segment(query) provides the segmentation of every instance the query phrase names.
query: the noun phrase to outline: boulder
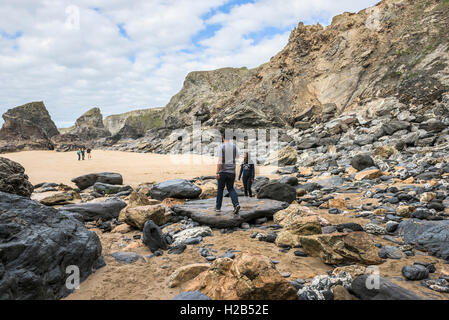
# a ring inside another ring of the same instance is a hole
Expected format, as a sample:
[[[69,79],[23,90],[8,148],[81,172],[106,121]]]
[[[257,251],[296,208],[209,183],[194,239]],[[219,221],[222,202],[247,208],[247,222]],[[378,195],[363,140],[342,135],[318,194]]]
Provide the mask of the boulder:
[[[321,226],[325,226],[329,225],[329,222],[323,218],[315,211],[308,207],[302,206],[297,204],[293,204],[288,207],[274,214],[273,219],[275,223],[280,225],[280,226],[288,228],[292,223],[294,223],[297,218],[303,217],[316,216],[319,221]]]
[[[399,235],[402,237],[405,243],[415,245],[418,249],[427,251],[431,254],[444,259],[449,259],[449,220],[435,221],[424,221],[416,219],[411,219],[409,220],[403,221],[399,224],[398,231]]]
[[[416,264],[414,265],[408,266],[404,266],[402,269],[402,273],[403,275],[406,279],[414,281],[427,279],[429,275],[429,271],[426,267],[421,265]]]
[[[63,205],[68,204],[75,199],[75,196],[73,192],[58,192],[53,194],[39,199],[39,202],[45,205],[50,206],[59,205]]]
[[[30,197],[33,192],[33,185],[28,181],[28,177],[25,173],[25,169],[18,163],[13,161],[6,158],[0,157],[0,192],[15,194],[26,197]]]
[[[327,264],[338,264],[348,262],[359,263],[367,265],[383,263],[378,254],[378,250],[366,232],[352,232],[350,233],[339,233],[305,236],[300,237],[300,242],[306,253],[311,256],[320,257],[323,262]]]
[[[378,277],[379,283],[379,288],[372,288],[366,284],[371,284],[371,280],[369,275],[361,275],[356,277],[352,283],[351,287],[348,291],[357,297],[362,300],[422,300],[421,298],[410,291],[391,282],[387,279],[382,277]]]
[[[357,170],[360,171],[364,170],[371,167],[375,167],[375,164],[372,158],[368,155],[356,155],[351,161],[351,166]]]
[[[259,176],[255,178],[255,180],[252,185],[252,188],[255,193],[258,193],[263,186],[269,183],[270,179],[266,177],[262,176]]]
[[[102,202],[92,202],[66,205],[59,208],[60,211],[67,211],[74,212],[78,213],[82,215],[85,221],[95,221],[99,219],[105,221],[113,219],[118,218],[121,210],[126,207],[126,203],[118,198],[109,198]]]
[[[176,179],[162,182],[154,185],[150,192],[151,197],[158,200],[163,200],[167,198],[190,199],[194,199],[199,197],[202,191],[201,188],[187,180],[183,179]]]
[[[284,183],[290,185],[294,187],[298,185],[298,179],[296,177],[288,176],[283,176],[279,181],[280,183]]]
[[[270,182],[262,187],[259,191],[257,195],[257,199],[271,199],[289,203],[291,203],[296,200],[296,189],[293,187],[287,184],[276,182]]]
[[[127,192],[131,193],[133,191],[132,187],[128,186],[117,185],[107,184],[99,182],[96,182],[93,186],[93,190],[98,193],[102,195],[106,195],[122,193]]]
[[[201,224],[216,228],[225,228],[238,227],[244,222],[249,222],[256,219],[264,217],[270,218],[277,212],[286,208],[288,205],[287,203],[274,200],[265,199],[245,198],[240,199],[240,204],[241,208],[238,215],[233,215],[233,206],[231,200],[228,198],[224,198],[221,212],[215,212],[215,199],[197,200],[189,201],[181,205],[172,206],[171,209],[176,215],[188,217]]]
[[[295,165],[297,161],[297,152],[294,148],[290,147],[287,147],[280,150],[279,149],[278,156],[278,165],[280,166],[284,166]]]
[[[128,208],[134,207],[151,205],[160,204],[159,200],[149,199],[147,195],[143,193],[136,191],[138,192],[132,192],[129,197],[127,201],[128,203]]]
[[[143,230],[143,236],[142,241],[153,253],[159,250],[159,249],[166,250],[168,249],[168,244],[166,239],[162,233],[161,229],[151,220],[145,222]]]
[[[119,220],[126,223],[131,226],[140,230],[143,230],[145,222],[151,219],[155,224],[160,226],[166,224],[171,218],[171,214],[164,205],[154,205],[131,207],[127,207],[121,211],[120,215]]]
[[[408,218],[410,218],[412,213],[416,211],[416,208],[413,206],[399,206],[396,210],[396,214],[401,217]]]
[[[211,265],[208,263],[195,263],[197,264],[192,264],[180,267],[172,273],[169,279],[168,286],[171,288],[177,287],[184,284],[198,276],[201,273],[209,269]]]
[[[96,269],[103,266],[104,262],[101,256],[102,248],[98,236],[93,232],[86,229],[82,223],[71,215],[43,205],[35,201],[16,195],[0,192],[0,300],[33,300],[60,299],[67,296],[72,291],[66,287],[66,281],[73,272],[67,267],[76,265],[79,269],[80,281],[84,281]]]
[[[394,120],[390,121],[387,121],[389,122],[383,124],[381,128],[383,132],[387,135],[391,135],[398,131],[403,130],[407,130],[409,129],[411,125],[410,123],[406,121],[401,121]]]
[[[300,237],[310,235],[321,234],[321,226],[320,221],[317,215],[310,215],[312,216],[297,217],[288,223],[284,230],[281,231],[276,238],[275,242],[277,246],[282,247],[286,246],[295,247],[300,245]]]
[[[382,176],[382,172],[380,170],[376,169],[372,169],[368,170],[364,170],[360,172],[358,172],[355,176],[355,180],[358,181],[367,180],[371,180],[376,179]]]
[[[192,291],[199,291],[215,300],[292,300],[296,299],[296,289],[284,279],[276,269],[269,258],[259,254],[249,253],[246,252],[239,255],[233,260],[229,258],[218,259],[213,262],[210,269],[200,274],[188,285],[187,290]]]
[[[72,182],[76,184],[79,189],[82,190],[86,189],[93,185],[97,182],[114,185],[123,185],[123,179],[121,175],[117,173],[112,173],[104,172],[102,173],[97,173],[89,174],[77,177],[71,180]]]
[[[201,227],[196,227],[183,230],[173,235],[173,246],[177,246],[182,244],[186,244],[186,243],[189,239],[201,237],[213,236],[213,233],[211,228],[207,226],[199,226]]]

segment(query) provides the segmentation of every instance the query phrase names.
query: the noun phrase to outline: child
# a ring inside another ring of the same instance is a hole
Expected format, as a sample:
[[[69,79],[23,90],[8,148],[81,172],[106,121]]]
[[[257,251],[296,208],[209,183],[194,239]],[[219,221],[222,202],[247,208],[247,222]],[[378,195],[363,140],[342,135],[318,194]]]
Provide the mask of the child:
[[[81,159],[81,151],[79,148],[77,151],[78,159],[79,162]]]
[[[248,152],[244,152],[244,160],[242,164],[240,169],[239,180],[241,180],[243,174],[244,193],[246,197],[247,196],[253,197],[251,188],[254,181],[255,175],[255,166],[253,162],[248,160]]]

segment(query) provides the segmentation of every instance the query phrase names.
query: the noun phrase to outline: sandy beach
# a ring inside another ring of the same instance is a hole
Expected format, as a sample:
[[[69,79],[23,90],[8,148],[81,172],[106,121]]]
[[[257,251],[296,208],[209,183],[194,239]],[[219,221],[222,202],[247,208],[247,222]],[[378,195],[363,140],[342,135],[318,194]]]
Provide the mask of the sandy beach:
[[[0,155],[19,163],[24,167],[31,183],[36,184],[43,182],[52,182],[75,186],[70,180],[75,177],[86,174],[98,172],[116,172],[122,174],[125,183],[134,187],[141,183],[150,182],[157,182],[178,178],[189,179],[200,176],[209,176],[215,174],[217,159],[209,156],[191,155],[174,155],[144,154],[128,152],[93,150],[92,159],[78,162],[76,152],[29,151],[5,154]],[[276,167],[268,166],[257,166],[258,175],[271,176]]]

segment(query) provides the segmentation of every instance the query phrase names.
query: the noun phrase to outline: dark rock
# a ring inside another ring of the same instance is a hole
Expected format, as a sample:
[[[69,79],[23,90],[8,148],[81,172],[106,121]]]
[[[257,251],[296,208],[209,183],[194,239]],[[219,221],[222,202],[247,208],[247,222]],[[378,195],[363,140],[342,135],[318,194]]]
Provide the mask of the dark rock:
[[[102,202],[92,202],[76,204],[66,205],[59,208],[59,210],[64,211],[76,212],[82,215],[85,221],[94,221],[100,219],[104,221],[118,218],[120,211],[128,205],[123,201],[118,198],[109,198]]]
[[[352,160],[351,162],[351,166],[357,170],[360,171],[371,167],[375,167],[375,164],[372,158],[368,155],[356,155]]]
[[[282,177],[279,181],[280,183],[284,183],[293,186],[297,186],[298,184],[298,179],[296,177],[286,176],[284,177]]]
[[[363,227],[360,225],[356,223],[343,223],[345,224],[340,224],[336,226],[337,231],[339,232],[343,232],[345,228],[353,231],[364,231]]]
[[[370,289],[368,288],[367,284],[374,284],[371,280],[368,275],[362,275],[355,278],[349,290],[349,292],[357,297],[362,300],[422,300],[421,298],[410,291],[391,282],[387,279],[379,276],[379,286],[377,290],[376,288]]]
[[[416,245],[418,249],[425,250],[431,254],[446,260],[449,259],[449,220],[437,221],[422,221],[414,219],[401,222],[398,228],[399,234],[407,244],[412,244]]]
[[[107,184],[99,182],[96,182],[93,187],[94,192],[96,192],[103,195],[108,194],[117,194],[130,191],[131,192],[133,191],[132,187],[128,186],[116,185]]]
[[[387,221],[386,227],[386,231],[390,233],[394,233],[397,229],[399,225],[399,223],[394,221],[389,221],[388,223]]]
[[[294,254],[295,256],[300,257],[306,257],[308,256],[305,252],[301,251],[295,251]]]
[[[116,252],[111,254],[119,263],[127,264],[131,264],[139,260],[140,259],[145,262],[145,260],[142,256],[132,252]]]
[[[30,197],[34,189],[32,184],[28,180],[28,176],[24,174],[25,170],[19,163],[10,160],[6,158],[0,157],[0,191],[3,192],[14,194],[25,197]]]
[[[414,280],[412,281],[418,280],[422,280],[428,278],[429,274],[429,272],[426,267],[425,267],[421,265],[414,265],[410,266],[407,266],[403,267],[402,272],[403,276],[409,280]]]
[[[171,254],[182,254],[185,250],[187,248],[186,244],[180,244],[178,245],[173,247],[169,249],[168,253]]]
[[[176,205],[170,208],[177,215],[188,217],[197,222],[203,225],[207,225],[216,228],[227,228],[238,227],[244,222],[249,222],[256,219],[264,217],[272,217],[275,213],[288,207],[287,203],[274,200],[264,199],[246,198],[240,199],[241,210],[238,215],[234,215],[232,203],[229,199],[223,199],[222,212],[215,212],[215,198],[210,199],[189,201],[182,205]]]
[[[193,237],[195,238],[190,238],[185,241],[185,244],[188,245],[193,245],[201,243],[202,239],[202,237]]]
[[[436,272],[436,268],[434,264],[432,263],[419,262],[415,262],[414,265],[419,265],[423,266],[427,269],[429,273],[434,273]]]
[[[291,203],[296,199],[296,189],[289,185],[277,182],[270,182],[262,187],[259,191],[257,195],[258,199],[270,199],[284,202]]]
[[[200,187],[199,187],[187,180],[183,179],[176,179],[162,182],[154,185],[150,192],[151,197],[158,200],[163,200],[167,198],[192,199],[198,198],[202,191]]]
[[[389,121],[383,124],[381,130],[387,135],[391,135],[398,131],[403,130],[408,130],[410,127],[411,126],[409,122],[405,121],[400,121],[392,120],[394,121]]]
[[[101,255],[102,248],[98,236],[93,232],[87,230],[81,222],[66,214],[53,208],[45,206],[39,203],[17,195],[0,192],[0,300],[31,300],[60,299],[72,292],[66,286],[66,281],[70,273],[66,273],[68,266],[78,266],[80,273],[80,281],[84,281],[95,269],[104,265]]]
[[[123,179],[121,175],[117,173],[111,173],[105,172],[103,173],[97,173],[89,174],[77,177],[71,180],[72,182],[76,184],[79,189],[82,190],[86,189],[93,185],[97,182],[114,185],[123,185]]]
[[[258,193],[260,189],[270,181],[269,178],[263,176],[260,176],[256,177],[254,183],[253,181],[252,189],[256,192],[254,193]]]
[[[432,201],[428,204],[428,208],[431,209],[433,209],[437,211],[441,212],[445,210],[445,207],[442,202],[436,201]]]
[[[159,250],[159,249],[166,250],[168,249],[168,245],[166,240],[162,233],[161,229],[151,220],[149,220],[145,222],[145,223],[143,231],[143,237],[142,241],[153,253]]]
[[[305,190],[309,193],[312,192],[316,190],[322,189],[322,186],[317,183],[313,182],[312,183],[308,183],[300,185],[297,187]]]

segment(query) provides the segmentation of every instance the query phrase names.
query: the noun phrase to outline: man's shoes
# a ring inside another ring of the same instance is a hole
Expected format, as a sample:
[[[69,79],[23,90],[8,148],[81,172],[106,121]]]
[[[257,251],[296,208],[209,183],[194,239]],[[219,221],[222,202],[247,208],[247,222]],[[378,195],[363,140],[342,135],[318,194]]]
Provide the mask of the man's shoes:
[[[234,207],[234,209],[233,213],[236,215],[239,213],[240,209],[240,205],[236,205],[238,206]]]
[[[221,212],[221,209],[217,209],[216,207],[215,212],[219,213],[217,212]]]

